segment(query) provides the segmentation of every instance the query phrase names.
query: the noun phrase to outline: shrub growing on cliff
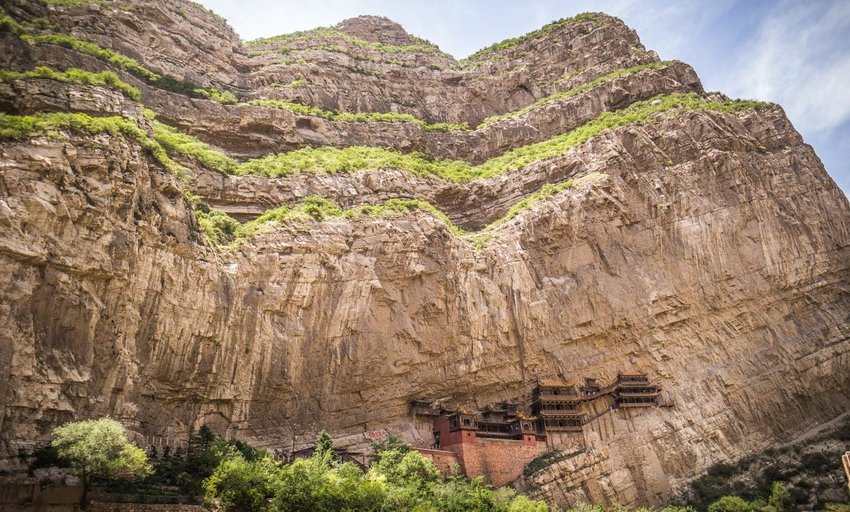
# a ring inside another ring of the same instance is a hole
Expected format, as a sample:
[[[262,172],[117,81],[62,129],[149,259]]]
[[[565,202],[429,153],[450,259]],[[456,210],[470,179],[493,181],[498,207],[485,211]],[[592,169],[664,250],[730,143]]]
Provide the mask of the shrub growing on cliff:
[[[195,95],[224,104],[236,104],[239,100],[234,94],[228,91],[222,91],[212,88],[195,88],[191,90]]]
[[[150,475],[153,471],[145,453],[142,449],[128,441],[122,425],[116,421],[108,418],[94,419],[68,423],[54,429],[51,445],[56,451],[59,457],[70,464],[75,472],[82,480],[84,488],[83,502],[85,503],[87,490],[93,480],[105,478],[134,479]]]

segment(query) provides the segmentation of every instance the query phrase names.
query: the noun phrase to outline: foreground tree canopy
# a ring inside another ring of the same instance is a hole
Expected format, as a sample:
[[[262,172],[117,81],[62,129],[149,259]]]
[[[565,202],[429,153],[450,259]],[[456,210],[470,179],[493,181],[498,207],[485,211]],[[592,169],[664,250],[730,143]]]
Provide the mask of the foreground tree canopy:
[[[334,458],[330,436],[322,431],[317,440],[316,449],[311,457],[298,459],[288,464],[279,464],[269,454],[249,461],[241,453],[230,453],[204,483],[206,501],[229,511],[258,511],[262,510],[287,511],[442,511],[545,512],[550,509],[544,502],[532,500],[510,488],[495,490],[478,478],[469,480],[457,474],[444,478],[431,461],[394,438],[377,446],[368,472],[351,462],[340,462]]]
[[[130,442],[127,438],[123,426],[118,422],[109,418],[102,418],[95,420],[86,420],[68,423],[53,430],[54,437],[51,444],[60,458],[70,464],[74,471],[83,481],[84,489],[87,490],[93,479],[107,478],[116,479],[129,479],[147,476],[153,472],[152,466],[148,463],[145,451]]]
[[[201,496],[214,509],[224,511],[343,511],[550,512],[549,506],[542,501],[533,500],[510,487],[495,489],[480,478],[466,479],[458,470],[447,476],[440,473],[432,461],[394,436],[376,445],[367,470],[351,462],[341,462],[333,450],[333,439],[324,430],[318,435],[313,455],[286,463],[276,460],[268,451],[252,447],[243,441],[219,438],[204,425],[190,437],[188,451],[172,454],[151,452],[154,467],[148,463],[145,451],[128,441],[122,424],[108,418],[69,423],[55,429],[52,445],[56,452],[82,479],[87,490],[92,480],[101,480],[107,490],[114,480],[131,480],[120,492],[137,492],[148,486],[170,486],[189,496]],[[768,496],[750,501],[737,496],[724,496],[707,505],[707,512],[782,512],[795,509],[782,482],[773,482]],[[606,507],[596,504],[579,503],[563,512],[627,512],[628,508],[618,505]],[[661,509],[637,508],[637,512],[696,512],[692,506],[668,506]],[[829,504],[823,509],[828,512],[850,512],[850,504]]]

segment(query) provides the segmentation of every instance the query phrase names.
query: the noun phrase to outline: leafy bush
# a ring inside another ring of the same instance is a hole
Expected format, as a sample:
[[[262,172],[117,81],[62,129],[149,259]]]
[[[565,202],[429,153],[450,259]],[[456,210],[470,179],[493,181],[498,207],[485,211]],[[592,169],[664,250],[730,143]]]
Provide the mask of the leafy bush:
[[[752,504],[741,498],[736,496],[724,496],[710,505],[707,510],[709,512],[756,512]]]
[[[513,489],[494,490],[479,478],[470,481],[459,477],[442,478],[431,460],[394,438],[377,446],[371,467],[367,474],[353,463],[341,463],[330,458],[332,443],[329,436],[322,434],[311,457],[298,459],[287,465],[276,464],[267,458],[251,463],[238,457],[223,460],[205,484],[207,501],[220,504],[223,510],[271,510],[279,512],[312,511],[440,511],[548,512],[546,504],[520,495]]]
[[[207,208],[200,207],[195,209],[196,215],[202,232],[210,243],[215,246],[220,245],[225,245],[233,242],[241,225],[239,222],[220,210],[214,210]]]
[[[784,483],[777,481],[771,484],[769,497],[766,501],[759,499],[748,501],[738,496],[723,496],[708,506],[707,512],[783,512],[789,500],[789,494],[785,487]]]
[[[268,456],[255,461],[249,461],[239,455],[223,459],[210,477],[205,480],[204,484],[205,496],[208,501],[215,502],[224,510],[228,511],[232,510],[249,512],[266,510],[267,501],[275,495],[274,488],[280,470],[277,464]]]

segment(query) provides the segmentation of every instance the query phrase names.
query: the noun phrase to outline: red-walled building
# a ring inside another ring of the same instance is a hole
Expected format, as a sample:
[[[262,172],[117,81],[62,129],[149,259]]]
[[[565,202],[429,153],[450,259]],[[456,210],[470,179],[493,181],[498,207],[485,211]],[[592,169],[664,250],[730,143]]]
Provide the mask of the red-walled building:
[[[434,419],[433,430],[435,443],[433,449],[421,449],[421,453],[433,460],[441,470],[450,470],[455,463],[468,478],[484,476],[485,480],[496,486],[506,485],[519,477],[526,465],[546,450],[545,435],[537,434],[534,419],[519,415],[515,404],[504,403],[494,407],[488,407],[479,414],[470,414],[463,411],[445,411]]]
[[[531,416],[522,416],[516,403],[502,402],[476,413],[446,408],[421,399],[412,402],[414,415],[433,417],[434,443],[431,448],[418,450],[424,455],[432,459],[441,471],[450,472],[455,463],[468,478],[484,476],[487,481],[496,486],[508,484],[519,477],[527,464],[547,450],[547,432],[557,435],[581,435],[587,422],[605,411],[588,418],[587,407],[611,409],[658,406],[661,386],[650,382],[646,373],[619,373],[617,380],[603,387],[594,379],[586,379],[582,386],[559,380],[539,380],[532,393]]]

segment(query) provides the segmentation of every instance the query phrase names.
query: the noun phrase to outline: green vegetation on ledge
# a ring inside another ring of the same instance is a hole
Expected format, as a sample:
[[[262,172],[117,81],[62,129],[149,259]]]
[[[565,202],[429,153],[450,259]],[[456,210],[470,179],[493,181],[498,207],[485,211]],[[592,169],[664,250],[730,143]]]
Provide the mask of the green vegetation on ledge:
[[[522,168],[532,163],[559,156],[601,134],[622,126],[643,124],[652,121],[658,115],[681,111],[713,111],[734,113],[772,105],[768,103],[744,100],[712,100],[694,93],[684,93],[659,96],[649,100],[637,102],[622,110],[606,112],[574,130],[545,141],[517,148],[476,166],[464,161],[434,159],[419,153],[406,154],[383,148],[355,146],[343,148],[324,147],[316,148],[306,148],[243,162],[236,169],[212,167],[222,172],[244,175],[282,176],[297,172],[321,172],[330,173],[353,172],[366,169],[400,169],[420,175],[430,175],[456,182],[465,182],[493,177],[504,172]],[[213,155],[203,155],[206,151],[199,145],[183,155],[198,159],[214,160]]]
[[[319,117],[335,121],[356,122],[408,122],[421,127],[426,131],[446,131],[469,130],[468,124],[464,123],[455,124],[449,123],[428,123],[409,114],[386,112],[369,112],[355,113],[331,111],[324,110],[317,107],[279,100],[270,100],[259,99],[248,102],[252,105],[288,110],[295,114]]]
[[[62,131],[71,131],[87,135],[106,133],[116,136],[124,136],[136,142],[159,163],[176,175],[183,176],[187,170],[172,160],[160,144],[148,136],[133,120],[120,116],[94,117],[81,113],[57,112],[59,113],[43,113],[26,116],[9,115],[0,113],[0,139],[10,139],[39,136],[58,137]]]
[[[222,91],[212,88],[192,88],[192,93],[200,97],[218,102],[224,104],[235,104],[239,102],[238,98],[233,93],[226,91]]]
[[[344,209],[334,202],[320,197],[310,196],[297,205],[286,205],[267,211],[257,218],[244,224],[240,223],[222,211],[210,208],[193,198],[194,207],[201,229],[211,246],[231,250],[238,248],[241,243],[277,224],[302,224],[334,219],[355,219],[403,216],[415,212],[424,212],[442,221],[450,233],[472,244],[475,249],[482,249],[492,237],[492,231],[545,199],[570,188],[575,184],[571,180],[555,184],[546,184],[538,191],[529,195],[514,205],[501,217],[477,232],[467,231],[453,223],[445,213],[427,201],[415,199],[391,199],[377,205],[364,205]],[[596,177],[583,178],[583,182],[593,181]]]
[[[395,45],[369,41],[358,38],[340,30],[329,27],[318,27],[313,29],[248,41],[244,44],[250,47],[265,45],[279,45],[283,46],[297,41],[310,40],[328,40],[341,39],[350,43],[359,48],[368,49],[384,53],[423,53],[445,55],[439,48],[428,41],[420,38],[413,38],[417,41],[415,44]]]
[[[237,172],[239,163],[222,152],[214,150],[207,144],[190,135],[181,132],[175,128],[154,120],[154,113],[146,110],[146,115],[150,118],[153,129],[153,138],[168,151],[192,158],[197,162],[211,169],[215,169],[225,173],[231,174]]]
[[[481,59],[493,53],[507,49],[534,38],[546,35],[559,28],[570,25],[583,22],[593,22],[599,24],[600,13],[581,13],[569,18],[563,18],[547,24],[540,28],[518,37],[510,38],[486,47],[477,51],[465,59],[467,62]]]
[[[104,6],[108,5],[107,0],[40,0],[43,4],[60,6],[67,7],[86,5],[100,5]]]
[[[66,47],[82,53],[88,54],[122,68],[150,82],[155,82],[162,77],[144,67],[136,60],[100,46],[90,42],[81,40],[73,36],[65,34],[21,34],[21,39],[31,44],[54,44]]]
[[[254,105],[287,110],[299,115],[314,116],[336,121],[363,122],[406,122],[418,125],[426,131],[450,131],[471,130],[467,123],[428,123],[409,114],[368,112],[354,113],[327,111],[320,108],[287,101],[256,99],[248,103]],[[514,111],[488,117],[473,129],[481,129],[502,120],[521,116],[555,102],[576,96],[592,89],[597,86],[616,78],[653,69],[660,69],[668,66],[675,61],[665,61],[649,63],[628,68],[620,69],[599,77],[587,83],[569,90],[553,94],[543,98],[524,108]]]
[[[267,211],[259,217],[244,224],[239,224],[236,220],[219,210],[212,209],[202,204],[195,204],[195,211],[204,234],[211,245],[228,250],[236,249],[244,241],[277,224],[301,224],[334,219],[352,219],[372,217],[395,217],[418,211],[426,212],[442,220],[449,231],[458,236],[468,235],[465,231],[456,225],[441,211],[426,201],[407,199],[391,199],[379,205],[365,205],[343,210],[336,202],[314,196],[304,198],[301,203],[291,206],[283,206]]]
[[[232,93],[211,88],[200,88],[196,85],[168,76],[160,75],[148,69],[134,59],[88,41],[85,41],[68,34],[58,33],[33,33],[44,28],[18,22],[9,16],[4,10],[0,7],[0,31],[9,32],[17,35],[24,41],[32,45],[53,44],[65,47],[94,57],[121,68],[155,86],[174,92],[212,100],[227,104],[233,104],[238,102],[238,98]]]
[[[49,20],[43,17],[34,18],[27,22],[19,22],[10,17],[1,7],[0,10],[0,32],[8,32],[19,35],[32,31],[41,30],[52,30],[56,28]]]
[[[92,85],[102,85],[111,87],[120,91],[128,97],[136,101],[140,101],[140,93],[138,89],[122,81],[115,73],[107,71],[95,73],[75,68],[70,68],[64,71],[56,71],[44,66],[39,66],[25,72],[19,72],[7,70],[0,70],[0,82],[7,82],[12,80],[37,78],[54,80],[68,83]]]
[[[569,90],[553,94],[540,99],[522,109],[486,118],[476,129],[480,129],[505,119],[519,117],[533,111],[558,101],[576,96],[588,91],[601,84],[622,76],[634,74],[648,70],[660,69],[671,65],[674,61],[664,61],[644,64],[628,68],[618,69],[582,85]]]

